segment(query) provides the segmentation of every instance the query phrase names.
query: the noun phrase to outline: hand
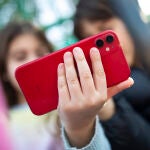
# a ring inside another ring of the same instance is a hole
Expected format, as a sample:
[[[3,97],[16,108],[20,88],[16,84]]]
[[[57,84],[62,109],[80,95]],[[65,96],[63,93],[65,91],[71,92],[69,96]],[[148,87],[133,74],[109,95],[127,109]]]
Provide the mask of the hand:
[[[106,121],[112,118],[112,116],[116,113],[116,109],[114,101],[111,97],[107,102],[106,104],[105,102],[105,104],[101,110],[99,111],[98,115],[101,121]]]
[[[72,55],[71,51],[64,54],[64,64],[59,64],[58,71],[58,86],[59,100],[58,109],[61,121],[65,128],[67,134],[72,144],[75,145],[82,146],[83,144],[87,144],[88,140],[92,137],[93,132],[95,117],[106,101],[120,90],[115,86],[107,90],[106,79],[103,67],[101,62],[101,58],[98,49],[94,48],[91,49],[90,54],[92,65],[93,77],[82,50],[79,48],[75,48]],[[75,68],[73,59],[73,54],[77,64],[78,71],[79,73],[80,83],[77,76],[77,72]],[[126,81],[128,83],[124,89],[130,86],[133,83]],[[79,135],[83,137],[82,139],[86,139],[81,141],[79,138]]]

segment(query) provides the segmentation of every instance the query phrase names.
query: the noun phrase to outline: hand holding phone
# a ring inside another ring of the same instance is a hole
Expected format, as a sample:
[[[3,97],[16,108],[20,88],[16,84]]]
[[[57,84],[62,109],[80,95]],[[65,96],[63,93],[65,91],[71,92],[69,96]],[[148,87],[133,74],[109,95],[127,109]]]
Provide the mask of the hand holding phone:
[[[106,78],[107,83],[107,87],[113,86],[121,82],[127,80],[130,75],[130,70],[127,64],[126,60],[124,56],[117,37],[115,33],[111,31],[106,31],[102,33],[91,37],[90,37],[70,46],[62,49],[53,53],[31,62],[21,66],[17,68],[15,75],[18,82],[31,109],[34,114],[41,115],[57,108],[58,103],[58,99],[57,76],[57,70],[58,64],[63,63],[63,56],[65,52],[72,52],[75,47],[79,47],[83,50],[84,54],[92,73],[92,66],[90,56],[89,54],[92,47],[97,47],[99,50]]]
[[[59,64],[58,71],[58,91],[59,99],[58,110],[60,118],[68,138],[72,146],[82,147],[87,144],[87,141],[92,138],[95,125],[95,120],[96,116],[99,112],[107,100],[120,90],[127,87],[132,84],[132,80],[128,79],[130,80],[121,83],[116,86],[111,87],[107,90],[106,78],[99,51],[97,48],[91,48],[89,53],[91,60],[92,68],[90,71],[90,69],[83,52],[81,48],[78,47],[73,49],[73,53],[67,51],[64,55],[64,63]],[[77,73],[78,68],[79,79],[78,80]],[[74,65],[74,61],[76,62],[77,66]],[[84,140],[79,140],[80,137]],[[92,70],[93,74],[90,72]]]

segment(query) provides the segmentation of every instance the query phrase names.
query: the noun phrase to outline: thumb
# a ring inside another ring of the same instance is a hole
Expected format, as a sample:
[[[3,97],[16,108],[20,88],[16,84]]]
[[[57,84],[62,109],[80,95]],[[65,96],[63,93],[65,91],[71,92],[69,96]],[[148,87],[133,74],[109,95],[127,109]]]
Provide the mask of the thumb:
[[[122,91],[130,87],[134,84],[134,80],[130,77],[128,79],[118,84],[107,89],[108,99],[112,97]]]

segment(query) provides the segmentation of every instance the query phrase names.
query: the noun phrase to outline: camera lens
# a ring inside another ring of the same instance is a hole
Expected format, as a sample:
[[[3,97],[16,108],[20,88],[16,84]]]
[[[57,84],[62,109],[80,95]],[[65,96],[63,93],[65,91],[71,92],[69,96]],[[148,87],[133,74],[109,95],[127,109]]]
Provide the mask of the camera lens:
[[[104,44],[103,40],[99,39],[96,41],[96,46],[98,47],[102,47]]]
[[[114,39],[112,35],[110,35],[106,37],[106,41],[109,43],[111,43],[115,40]]]

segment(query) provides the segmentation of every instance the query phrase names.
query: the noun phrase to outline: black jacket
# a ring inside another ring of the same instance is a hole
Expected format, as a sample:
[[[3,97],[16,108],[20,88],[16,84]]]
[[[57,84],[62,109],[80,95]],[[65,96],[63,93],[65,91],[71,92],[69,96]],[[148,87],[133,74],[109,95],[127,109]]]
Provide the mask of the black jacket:
[[[112,147],[112,150],[150,150],[150,126],[149,122],[150,116],[150,107],[149,103],[150,99],[150,82],[147,75],[141,70],[135,68],[135,69],[132,70],[132,75],[130,75],[134,78],[135,82],[135,85],[131,88],[121,93],[114,97],[114,99],[116,106],[116,114],[109,120],[105,122],[102,122],[106,135],[109,140]]]

